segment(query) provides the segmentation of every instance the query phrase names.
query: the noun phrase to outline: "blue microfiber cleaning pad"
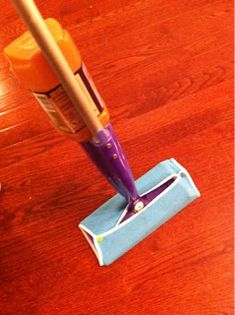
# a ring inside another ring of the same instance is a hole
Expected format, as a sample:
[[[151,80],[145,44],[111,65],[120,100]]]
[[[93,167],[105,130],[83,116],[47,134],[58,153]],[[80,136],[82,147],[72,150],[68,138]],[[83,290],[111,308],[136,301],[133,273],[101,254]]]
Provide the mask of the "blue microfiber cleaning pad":
[[[159,186],[171,178],[176,178],[173,183],[162,192],[154,199],[141,211],[122,222],[118,224],[126,206],[126,202],[122,196],[118,194],[114,196],[81,222],[79,226],[91,246],[97,257],[100,265],[109,265],[142,240],[148,235],[176,214],[191,202],[200,196],[200,194],[188,172],[174,159],[170,159],[160,163],[136,181],[138,191],[141,195]]]

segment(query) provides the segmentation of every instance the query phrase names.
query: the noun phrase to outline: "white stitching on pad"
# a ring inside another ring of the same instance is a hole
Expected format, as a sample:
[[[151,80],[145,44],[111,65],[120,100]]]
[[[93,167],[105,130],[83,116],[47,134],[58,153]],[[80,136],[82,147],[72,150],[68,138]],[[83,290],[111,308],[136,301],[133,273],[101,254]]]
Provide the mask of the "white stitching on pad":
[[[91,231],[85,226],[81,224],[79,224],[79,227],[94,252],[99,262],[100,266],[103,266],[103,257],[102,252],[99,245],[97,241],[97,235],[95,234]],[[86,233],[90,234],[93,238],[94,242],[94,245],[89,238]]]
[[[192,178],[188,171],[183,167],[173,158],[171,158],[170,161],[171,161],[181,169],[180,173],[178,174],[184,173],[186,174],[189,181],[197,194],[197,197],[200,197],[201,195],[201,193],[200,193],[192,179]]]

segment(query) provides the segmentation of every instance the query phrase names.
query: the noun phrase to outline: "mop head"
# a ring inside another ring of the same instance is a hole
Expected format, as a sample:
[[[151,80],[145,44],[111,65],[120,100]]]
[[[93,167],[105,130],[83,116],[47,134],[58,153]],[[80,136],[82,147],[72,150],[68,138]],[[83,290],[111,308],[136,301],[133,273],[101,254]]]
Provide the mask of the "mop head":
[[[174,159],[170,159],[160,163],[136,181],[137,189],[141,196],[159,187],[159,194],[146,206],[139,212],[129,217],[127,215],[127,206],[123,197],[118,194],[109,200],[81,222],[79,226],[96,255],[100,265],[109,265],[138,243],[172,217],[191,202],[200,196],[200,194],[188,172]]]

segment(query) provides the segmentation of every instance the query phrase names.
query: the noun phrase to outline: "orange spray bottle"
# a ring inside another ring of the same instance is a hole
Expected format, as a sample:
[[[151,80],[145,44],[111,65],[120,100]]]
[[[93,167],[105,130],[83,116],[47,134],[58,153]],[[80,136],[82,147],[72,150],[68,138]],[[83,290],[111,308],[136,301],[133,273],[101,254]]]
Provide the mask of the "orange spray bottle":
[[[54,126],[65,134],[74,137],[77,141],[82,142],[91,139],[91,134],[81,118],[77,109],[72,103],[47,61],[43,55],[41,50],[33,37],[29,31],[27,31],[11,43],[4,49],[4,53],[11,65],[12,70],[23,86],[31,91],[43,109],[49,117]],[[90,76],[84,64],[81,60],[80,54],[68,31],[64,30],[55,19],[49,18],[44,21],[61,50],[76,78],[83,86],[88,98],[90,98],[90,106],[104,127],[109,122],[109,113]]]

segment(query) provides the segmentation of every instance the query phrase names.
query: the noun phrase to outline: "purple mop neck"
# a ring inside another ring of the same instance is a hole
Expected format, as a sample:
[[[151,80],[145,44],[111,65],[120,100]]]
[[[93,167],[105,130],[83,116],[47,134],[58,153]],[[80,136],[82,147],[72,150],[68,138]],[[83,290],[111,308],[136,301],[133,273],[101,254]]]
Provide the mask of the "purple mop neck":
[[[173,178],[164,183],[160,186],[146,194],[142,196],[138,194],[135,183],[132,173],[120,144],[110,123],[104,129],[97,133],[97,141],[92,140],[81,144],[91,159],[104,175],[115,189],[119,193],[125,198],[128,205],[128,210],[127,215],[123,218],[125,219],[130,216],[134,213],[133,210],[136,204],[141,201],[146,206],[150,202],[171,184],[175,179]]]

